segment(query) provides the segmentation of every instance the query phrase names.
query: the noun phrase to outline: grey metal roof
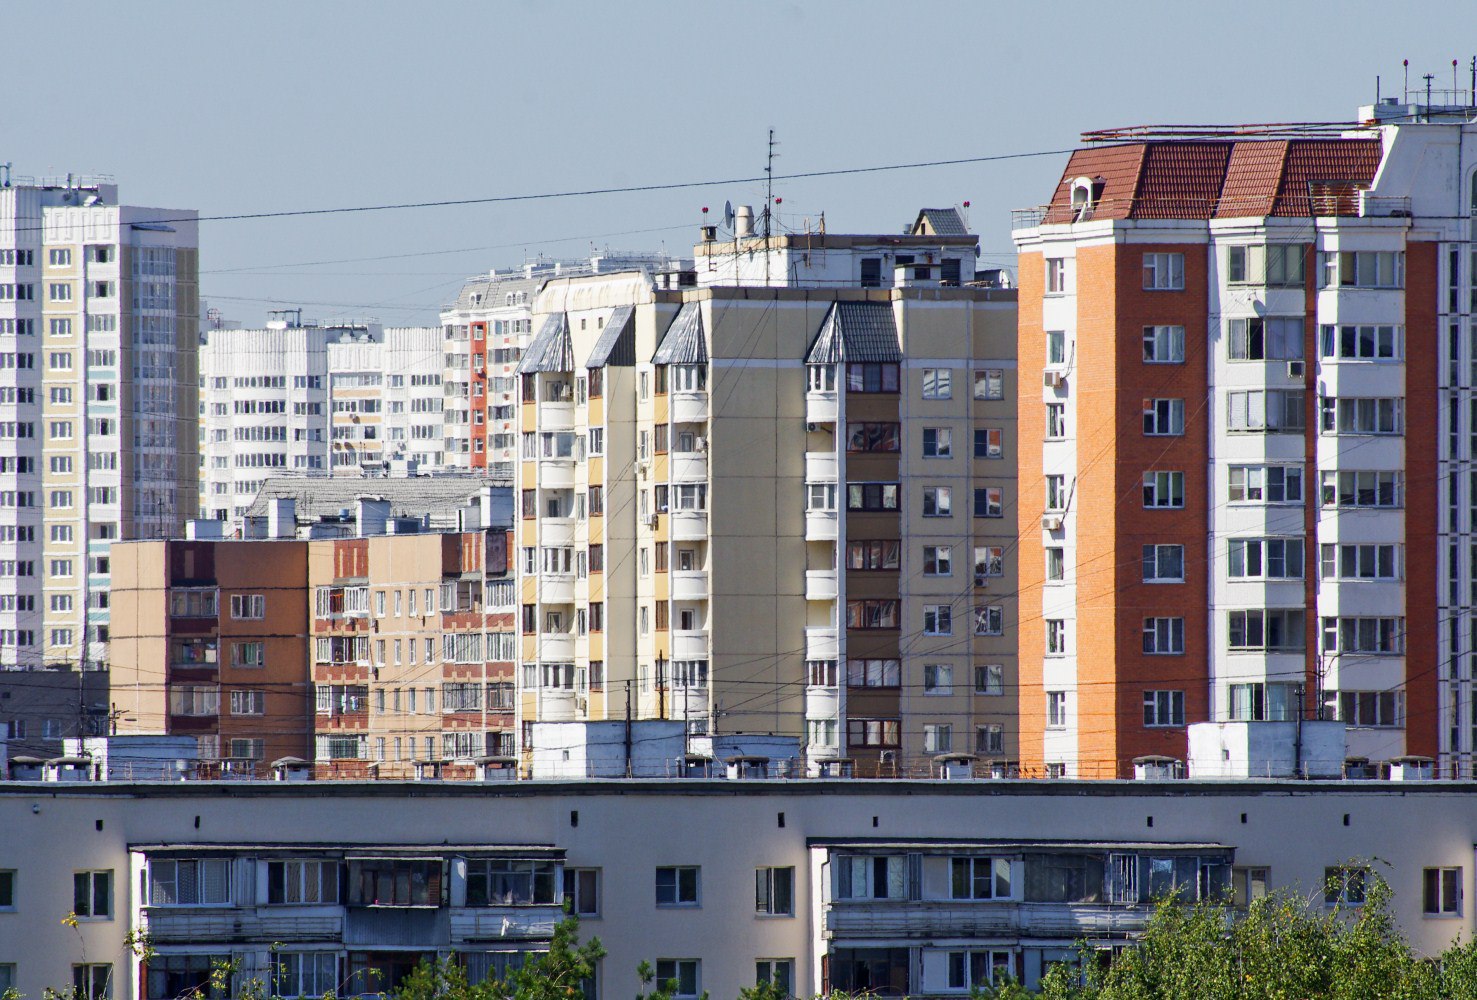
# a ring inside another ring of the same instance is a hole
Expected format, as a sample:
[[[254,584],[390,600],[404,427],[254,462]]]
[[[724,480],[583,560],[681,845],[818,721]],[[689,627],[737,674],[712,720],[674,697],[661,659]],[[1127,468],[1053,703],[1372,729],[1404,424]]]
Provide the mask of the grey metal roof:
[[[926,221],[933,235],[946,236],[965,236],[970,235],[959,212],[953,208],[940,209],[936,208],[925,208],[920,211],[918,222]],[[918,227],[915,222],[915,232]]]
[[[611,365],[629,367],[635,365],[634,328],[634,306],[618,306],[607,321],[595,343],[584,367],[590,369]]]
[[[344,508],[353,509],[358,498],[365,496],[383,497],[391,503],[391,516],[429,516],[431,530],[448,530],[456,527],[458,513],[487,485],[494,485],[495,508],[494,525],[512,525],[511,488],[485,476],[467,474],[402,477],[396,478],[276,476],[266,479],[246,513],[247,517],[266,517],[271,499],[290,498],[295,501],[295,516],[300,524],[315,522],[324,516],[335,516]]]
[[[572,372],[574,368],[572,345],[566,313],[558,312],[548,316],[539,331],[531,341],[526,349],[517,369],[518,375],[537,372]]]
[[[845,362],[899,362],[902,358],[892,306],[886,302],[836,302],[828,313],[806,359],[808,364],[833,364]]]
[[[709,359],[700,302],[688,302],[683,305],[668,328],[665,336],[652,359],[652,364],[706,364]]]

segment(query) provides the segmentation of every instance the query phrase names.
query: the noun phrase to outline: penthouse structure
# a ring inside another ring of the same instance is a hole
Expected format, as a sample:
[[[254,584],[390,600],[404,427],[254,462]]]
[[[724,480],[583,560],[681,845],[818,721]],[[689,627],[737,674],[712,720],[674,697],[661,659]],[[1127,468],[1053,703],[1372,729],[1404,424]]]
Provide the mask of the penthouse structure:
[[[1471,774],[1474,747],[1473,676],[1473,451],[1473,218],[1477,208],[1477,124],[1463,94],[1461,106],[1384,103],[1359,109],[1359,123],[1347,127],[1101,132],[1071,157],[1048,206],[1020,217],[1022,438],[1043,443],[1022,450],[1019,519],[1025,625],[1020,632],[1022,760],[1059,776],[1122,777],[1140,755],[1212,754],[1246,771],[1245,732],[1266,723],[1329,720],[1347,725],[1347,756],[1382,761],[1410,754],[1438,757],[1444,776]],[[1210,722],[1204,743],[1186,727]]]
[[[114,540],[167,535],[178,530],[196,507],[196,356],[198,244],[194,211],[123,206],[113,182],[76,177],[36,180],[14,176],[0,167],[0,668],[103,665],[109,618],[110,545]]]
[[[929,773],[936,754],[977,753],[1003,767],[1014,761],[1014,553],[1014,292],[941,279],[945,240],[896,266],[883,289],[714,285],[690,290],[663,288],[643,272],[551,279],[534,303],[535,334],[520,362],[517,558],[521,636],[518,709],[523,723],[633,718],[683,720],[694,753],[719,754],[731,736],[780,737],[813,769],[830,760],[873,774]]]

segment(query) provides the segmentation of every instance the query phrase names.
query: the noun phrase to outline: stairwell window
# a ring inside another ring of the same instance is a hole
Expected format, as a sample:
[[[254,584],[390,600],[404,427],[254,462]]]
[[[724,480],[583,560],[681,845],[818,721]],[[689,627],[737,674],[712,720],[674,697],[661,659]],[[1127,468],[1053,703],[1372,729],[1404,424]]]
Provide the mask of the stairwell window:
[[[1185,416],[1183,399],[1145,399],[1143,407],[1143,433],[1149,436],[1174,436],[1183,435]]]
[[[1184,253],[1144,253],[1143,258],[1143,289],[1148,290],[1183,290],[1185,286]]]
[[[1143,507],[1148,508],[1178,509],[1184,507],[1184,472],[1146,472],[1143,476]]]
[[[1143,719],[1145,727],[1181,727],[1185,725],[1184,691],[1179,690],[1152,690],[1144,692],[1143,707]]]
[[[1066,622],[1062,619],[1047,619],[1045,623],[1046,633],[1046,652],[1050,655],[1065,655],[1067,651]]]
[[[1046,294],[1064,294],[1067,290],[1067,275],[1066,262],[1064,258],[1047,258],[1045,262],[1046,272]]]
[[[1046,693],[1047,703],[1047,728],[1057,729],[1064,728],[1068,725],[1067,703],[1067,693],[1063,691],[1052,691]]]
[[[1144,619],[1142,648],[1145,654],[1158,655],[1182,655],[1185,649],[1184,642],[1184,617],[1152,617]]]
[[[1185,334],[1183,326],[1169,325],[1155,325],[1143,327],[1143,359],[1145,363],[1162,364],[1185,363]]]
[[[1142,547],[1142,559],[1143,579],[1144,583],[1184,583],[1184,545],[1168,544],[1150,544]]]

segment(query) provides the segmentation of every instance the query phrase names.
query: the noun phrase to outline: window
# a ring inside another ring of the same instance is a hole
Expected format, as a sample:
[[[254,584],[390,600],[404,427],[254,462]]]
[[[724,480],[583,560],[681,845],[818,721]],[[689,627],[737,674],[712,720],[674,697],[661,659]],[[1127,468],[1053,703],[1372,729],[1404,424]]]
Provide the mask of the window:
[[[1228,430],[1235,432],[1300,432],[1305,428],[1304,393],[1300,390],[1254,390],[1228,393]]]
[[[0,911],[13,911],[16,906],[16,870],[0,870]]]
[[[1152,544],[1143,546],[1142,555],[1143,581],[1147,583],[1184,582],[1184,549],[1183,545],[1167,544]]]
[[[1184,508],[1184,472],[1146,472],[1143,476],[1143,504],[1145,508]]]
[[[1321,354],[1324,359],[1341,360],[1397,361],[1403,358],[1403,348],[1404,332],[1403,327],[1392,325],[1323,325],[1321,329]]]
[[[1231,684],[1228,689],[1228,700],[1229,718],[1235,721],[1289,721],[1295,718],[1297,698],[1297,685],[1286,683],[1259,683]]]
[[[847,569],[852,571],[875,570],[897,570],[900,566],[900,553],[901,543],[896,540],[847,542]],[[944,547],[946,561],[948,548]]]
[[[900,722],[896,719],[873,719],[851,717],[847,719],[848,745],[852,747],[895,747],[899,745]]]
[[[1047,703],[1047,728],[1064,728],[1068,725],[1067,712],[1067,694],[1063,691],[1052,691],[1046,693]]]
[[[1428,916],[1460,916],[1462,891],[1462,868],[1455,868],[1424,868],[1423,873],[1423,913]]]
[[[1145,435],[1154,436],[1184,435],[1184,401],[1180,399],[1146,399],[1143,408],[1143,431]]]
[[[1065,331],[1059,330],[1046,330],[1047,366],[1064,366],[1067,362],[1067,343]]]
[[[264,641],[246,641],[232,643],[232,666],[240,668],[259,668],[264,666]]]
[[[897,483],[847,483],[847,499],[848,511],[880,511],[897,510],[899,505],[899,488]]]
[[[1325,884],[1324,897],[1325,905],[1330,906],[1342,905],[1355,906],[1363,905],[1366,899],[1367,885],[1369,870],[1363,867],[1350,866],[1325,867]]]
[[[110,869],[101,871],[86,871],[74,873],[73,913],[80,918],[112,918],[112,893],[113,873]]]
[[[1266,609],[1234,610],[1228,612],[1228,645],[1231,652],[1260,650],[1275,651],[1303,651],[1306,644],[1304,632],[1304,611],[1300,608],[1290,609]]]
[[[1060,474],[1048,474],[1046,478],[1046,510],[1051,511],[1065,511],[1067,506],[1067,492],[1065,476]]]
[[[1390,544],[1322,544],[1321,549],[1321,576],[1326,579],[1355,580],[1398,580],[1401,576],[1401,546]]]
[[[1003,386],[1004,380],[1004,369],[983,369],[974,371],[974,398],[980,400],[1002,400],[1004,396]]]
[[[1405,253],[1398,251],[1340,251],[1342,252],[1320,252],[1319,288],[1333,286],[1360,287],[1399,288],[1404,286]]]
[[[1048,654],[1061,655],[1067,653],[1066,632],[1066,622],[1062,619],[1045,619],[1046,635],[1046,650]]]
[[[699,906],[700,868],[696,866],[657,867],[655,877],[655,893],[656,905],[660,907]]]
[[[239,594],[231,596],[231,617],[235,620],[259,620],[265,618],[265,595],[257,594]]]
[[[270,988],[272,996],[285,998],[308,997],[319,997],[334,993],[339,985],[337,972],[338,962],[337,952],[275,952],[271,954]]]
[[[834,392],[836,387],[836,370],[834,366],[828,365],[807,365],[808,391],[813,392]]]
[[[1067,437],[1066,407],[1064,403],[1046,403],[1045,407],[1046,413],[1046,425],[1045,434],[1048,439],[1061,439]]]
[[[944,368],[924,368],[922,379],[922,395],[924,399],[933,399],[946,400],[952,398],[952,373],[950,369]]]
[[[847,452],[852,453],[879,452],[896,452],[900,450],[900,426],[896,423],[847,422]]]
[[[1045,551],[1045,577],[1048,582],[1061,582],[1065,580],[1065,549],[1060,546],[1046,546]]]
[[[952,575],[951,562],[952,547],[947,545],[941,546],[925,546],[923,550],[923,576],[946,577]]]
[[[268,905],[292,905],[326,903],[335,904],[340,901],[338,861],[328,860],[288,860],[268,862],[267,901]]]
[[[973,492],[973,517],[998,518],[1003,516],[1003,489],[998,487],[975,488]]]
[[[952,751],[952,725],[928,723],[923,725],[924,752],[933,754],[940,753],[947,753]]]
[[[794,996],[794,959],[758,959],[756,963],[756,984],[773,986],[780,996]]]
[[[1144,253],[1143,258],[1143,289],[1148,290],[1181,290],[1185,287],[1184,253]]]
[[[198,906],[225,905],[230,903],[230,861],[225,859],[204,859],[200,860],[150,860],[148,865],[149,891],[148,901],[150,906]]]
[[[1235,503],[1255,502],[1273,504],[1303,502],[1303,472],[1300,468],[1289,466],[1232,466],[1229,470],[1229,501]]]
[[[756,869],[756,889],[755,906],[757,914],[776,916],[794,916],[794,893],[795,871],[794,867],[765,867]]]
[[[898,600],[867,600],[853,599],[847,601],[846,607],[847,617],[847,629],[898,629]]]
[[[898,687],[900,683],[900,661],[893,659],[848,659],[847,664],[847,687],[864,688]]]
[[[1322,621],[1322,648],[1324,652],[1356,653],[1373,655],[1380,654],[1403,654],[1405,650],[1405,619],[1398,617],[1324,617]]]
[[[1396,508],[1403,505],[1403,473],[1395,471],[1340,470],[1320,471],[1321,501],[1324,506],[1351,507],[1377,507]]]
[[[1004,546],[976,546],[974,550],[974,569],[976,586],[984,586],[986,577],[996,577],[1004,575]]]
[[[1303,575],[1303,540],[1298,538],[1268,538],[1264,539],[1229,539],[1228,544],[1228,577],[1235,579],[1253,578],[1274,579],[1301,579]]]
[[[234,716],[257,716],[265,714],[265,692],[261,690],[232,690],[229,694],[230,713]]]
[[[1006,668],[1000,663],[983,663],[975,668],[975,694],[989,694],[993,696],[1006,693]]]
[[[1269,882],[1269,869],[1264,867],[1238,867],[1232,868],[1232,903],[1236,909],[1247,909],[1252,902],[1267,897]]]
[[[1228,324],[1229,358],[1233,360],[1265,361],[1270,360],[1302,360],[1304,356],[1303,321],[1301,317],[1256,317],[1229,319]]]
[[[847,363],[846,368],[846,390],[851,393],[898,393],[898,365],[894,363]]]
[[[1350,727],[1371,728],[1397,728],[1403,725],[1404,700],[1402,691],[1338,691],[1337,696],[1338,719]]]
[[[663,989],[670,987],[670,994],[677,998],[695,998],[699,996],[701,979],[700,975],[701,961],[697,959],[657,959],[655,963],[655,976],[657,984]]]
[[[1143,360],[1147,363],[1167,364],[1172,363],[1183,363],[1185,359],[1185,335],[1183,326],[1145,326],[1143,330]]]
[[[1185,725],[1184,691],[1175,690],[1152,690],[1144,692],[1143,709],[1144,726],[1149,727],[1177,727]]]
[[[467,859],[467,906],[494,906],[548,904],[556,902],[556,864],[550,861],[511,859]]]
[[[948,428],[923,428],[923,448],[922,453],[924,458],[952,458],[952,431]]]
[[[923,689],[925,695],[949,695],[953,693],[953,666],[946,664],[924,664],[923,669]]]
[[[973,611],[974,621],[974,635],[979,636],[998,636],[1003,635],[1003,606],[976,606]]]
[[[923,630],[925,634],[934,635],[952,635],[952,607],[948,605],[924,605],[923,612]]]
[[[834,512],[836,508],[836,485],[832,483],[808,483],[807,488],[807,498],[806,511]]]
[[[1398,435],[1403,433],[1403,397],[1322,397],[1320,401],[1320,430],[1325,433],[1372,435]]]
[[[975,752],[979,754],[987,754],[998,755],[1004,753],[1003,729],[1002,724],[985,724],[976,727],[976,741]]]
[[[347,876],[347,904],[356,907],[435,907],[441,905],[443,892],[443,863],[439,860],[416,860],[392,858],[366,858],[349,861]],[[427,756],[434,752],[428,747]]]
[[[840,855],[834,859],[835,881],[835,897],[839,899],[906,899],[906,857],[902,855]]]
[[[1046,258],[1046,293],[1051,294],[1066,293],[1066,264],[1064,258]]]
[[[112,964],[88,963],[90,964],[73,964],[73,1000],[109,1000],[112,995]],[[152,974],[149,981],[150,989],[148,997],[172,997],[184,995],[184,991],[164,993],[153,991],[154,978]],[[166,963],[156,958],[150,965],[151,971],[155,964],[165,965]]]
[[[923,517],[952,517],[951,487],[933,487],[922,487]]]
[[[1147,654],[1162,655],[1180,655],[1184,653],[1184,617],[1152,617],[1144,619],[1143,638],[1143,652]]]
[[[598,916],[600,912],[599,901],[599,882],[600,868],[572,868],[566,867],[563,872],[563,888],[564,900],[572,913],[584,917]]]
[[[1011,863],[1008,858],[982,857],[954,857],[950,859],[951,889],[951,898],[959,900],[1002,899],[1011,897]]]

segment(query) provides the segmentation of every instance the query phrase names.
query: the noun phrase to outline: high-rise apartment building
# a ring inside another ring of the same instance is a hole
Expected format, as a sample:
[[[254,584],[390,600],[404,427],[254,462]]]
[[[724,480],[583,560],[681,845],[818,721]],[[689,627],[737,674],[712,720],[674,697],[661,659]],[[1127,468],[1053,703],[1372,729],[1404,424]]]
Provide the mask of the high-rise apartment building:
[[[448,454],[443,443],[453,415],[446,407],[448,377],[440,329],[433,327],[383,327],[376,323],[316,325],[278,319],[265,328],[208,330],[201,344],[200,509],[211,518],[239,522],[267,478],[276,475],[382,475],[410,470],[430,472],[465,465],[465,456]]]
[[[799,741],[808,760],[855,759],[863,773],[926,773],[933,754],[970,751],[1003,764],[1014,759],[1014,442],[1014,291],[941,282],[938,240],[887,270],[887,288],[712,286],[686,290],[662,288],[646,273],[552,279],[535,302],[533,337],[520,362],[518,571],[520,614],[520,719],[534,721],[665,718],[687,721],[695,752],[735,734],[778,734]]]
[[[511,482],[518,451],[516,367],[532,333],[532,304],[544,282],[554,277],[638,269],[666,277],[689,272],[691,264],[659,253],[605,252],[584,260],[564,261],[541,258],[514,269],[492,271],[469,280],[460,291],[457,301],[441,313],[446,348],[446,454],[461,467],[487,471],[490,478]]]
[[[1437,108],[1388,102],[1361,109],[1358,126],[1209,130],[1089,134],[1092,145],[1073,154],[1047,208],[1021,220],[1021,424],[1021,463],[1022,761],[1061,776],[1124,777],[1139,755],[1186,756],[1186,725],[1338,719],[1347,726],[1347,756],[1382,761],[1408,754],[1438,756],[1444,775],[1470,775],[1477,732],[1471,616],[1477,594],[1477,476],[1469,472],[1477,430],[1473,223],[1477,208],[1477,128],[1472,107]]]
[[[114,540],[174,534],[196,510],[198,257],[195,211],[121,206],[115,183],[72,178],[36,181],[11,176],[0,171],[0,667],[104,663],[108,627],[109,547]]]

